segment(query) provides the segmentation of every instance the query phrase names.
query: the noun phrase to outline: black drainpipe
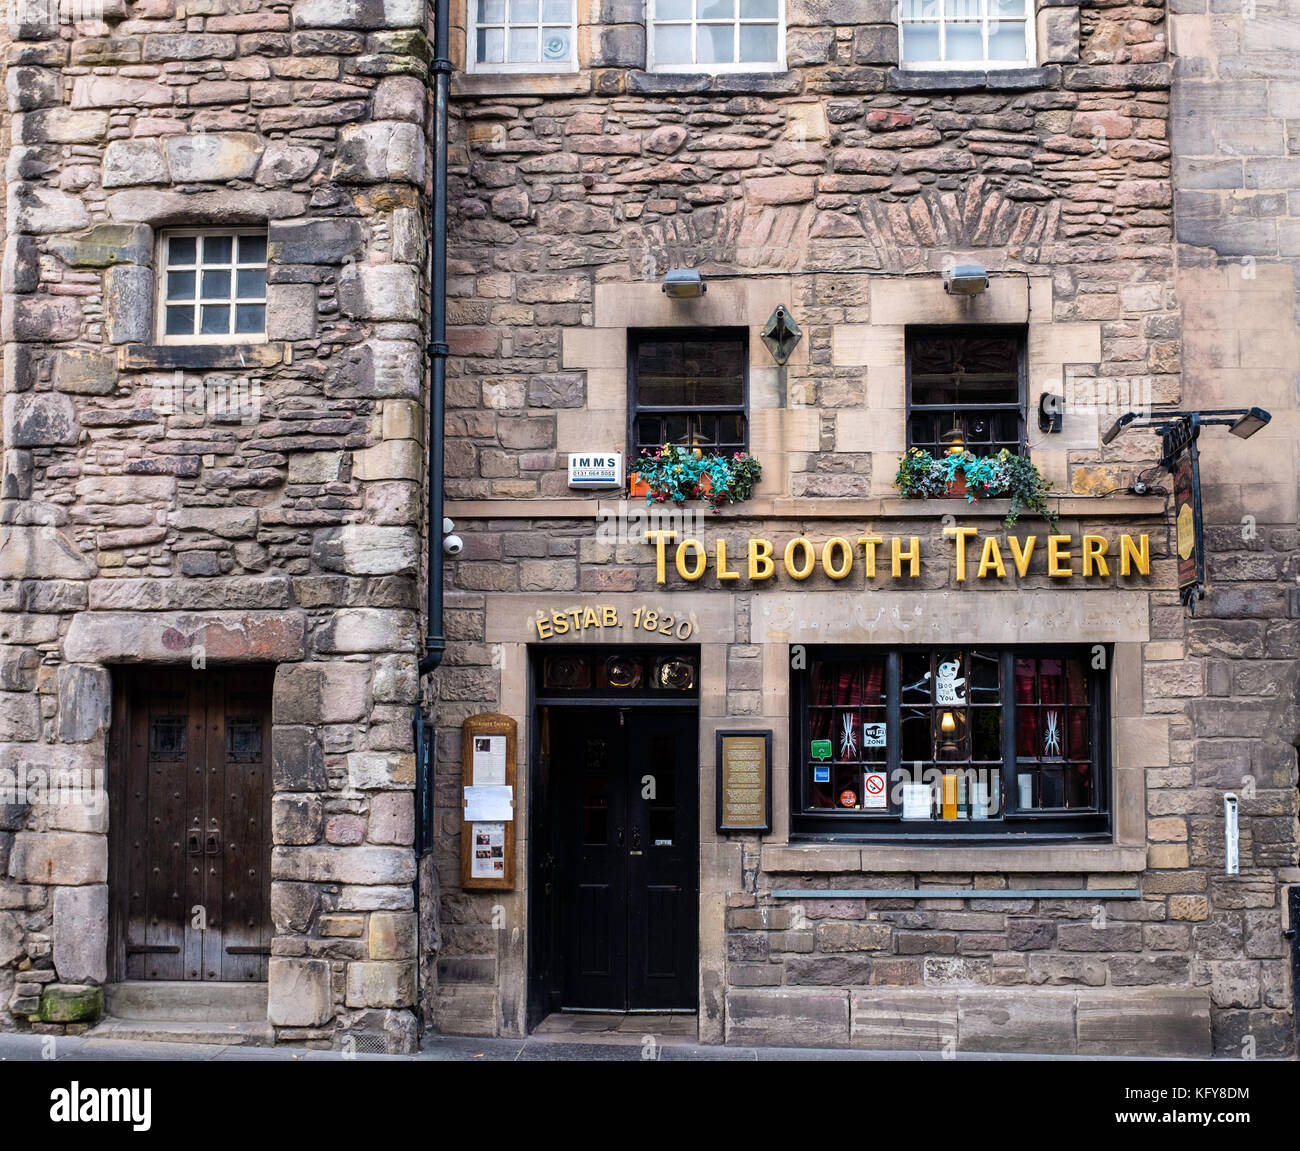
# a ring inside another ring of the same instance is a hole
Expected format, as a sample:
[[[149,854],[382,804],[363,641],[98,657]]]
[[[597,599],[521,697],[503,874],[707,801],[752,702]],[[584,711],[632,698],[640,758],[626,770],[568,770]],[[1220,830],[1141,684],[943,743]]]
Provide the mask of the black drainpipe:
[[[428,413],[429,466],[427,500],[427,544],[428,554],[425,652],[417,665],[421,680],[440,665],[445,647],[443,631],[443,552],[442,548],[445,386],[448,346],[446,342],[446,241],[448,114],[449,79],[452,68],[448,53],[449,31],[449,0],[433,0],[434,26],[432,69],[434,86],[432,218],[430,244],[430,325],[428,351],[430,378]],[[433,698],[428,699],[429,723],[419,708],[414,720],[417,773],[416,818],[416,874],[413,884],[414,910],[417,924],[416,973],[417,1020],[422,1030],[423,1018],[422,949],[423,937],[420,903],[419,859],[432,850],[432,814],[434,757]]]
[[[446,269],[448,90],[452,66],[448,56],[449,0],[434,0],[434,35],[432,69],[434,76],[433,185],[430,266],[430,341],[428,347],[430,367],[429,426],[427,630],[424,655],[418,666],[422,677],[438,667],[446,644],[443,634],[442,542],[445,380],[448,349],[446,341]]]

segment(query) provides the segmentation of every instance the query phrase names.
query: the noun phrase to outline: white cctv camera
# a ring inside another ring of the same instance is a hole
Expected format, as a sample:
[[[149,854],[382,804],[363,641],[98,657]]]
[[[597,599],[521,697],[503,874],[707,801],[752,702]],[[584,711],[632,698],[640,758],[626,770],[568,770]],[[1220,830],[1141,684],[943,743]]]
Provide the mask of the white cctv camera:
[[[447,535],[443,541],[443,549],[446,554],[452,556],[458,555],[463,551],[464,543],[460,536],[454,535]]]

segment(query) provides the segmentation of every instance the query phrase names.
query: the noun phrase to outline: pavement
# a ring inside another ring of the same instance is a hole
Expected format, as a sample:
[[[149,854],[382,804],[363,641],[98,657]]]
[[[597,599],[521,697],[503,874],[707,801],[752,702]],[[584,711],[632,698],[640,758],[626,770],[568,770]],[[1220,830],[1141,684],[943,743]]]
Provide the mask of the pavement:
[[[203,1061],[230,1062],[259,1061],[342,1062],[346,1057],[357,1061],[506,1062],[628,1062],[652,1059],[667,1062],[814,1062],[825,1061],[944,1062],[941,1052],[860,1051],[841,1048],[797,1048],[703,1045],[674,1037],[648,1038],[625,1035],[585,1039],[531,1036],[525,1039],[480,1039],[436,1036],[426,1039],[420,1052],[411,1056],[359,1054],[345,1057],[341,1052],[284,1047],[270,1048],[205,1044],[138,1042],[88,1036],[56,1037],[52,1049],[47,1036],[0,1033],[0,1062],[53,1060],[58,1062],[167,1061]],[[961,1052],[952,1057],[959,1061],[1008,1060],[1030,1062],[1048,1062],[1065,1060],[1123,1062],[1095,1057]]]

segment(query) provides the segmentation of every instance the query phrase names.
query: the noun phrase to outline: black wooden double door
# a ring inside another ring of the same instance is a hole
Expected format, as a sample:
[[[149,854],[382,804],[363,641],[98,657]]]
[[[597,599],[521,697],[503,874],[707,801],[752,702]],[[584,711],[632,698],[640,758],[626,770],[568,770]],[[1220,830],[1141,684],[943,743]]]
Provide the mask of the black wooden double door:
[[[270,894],[271,806],[270,670],[167,669],[122,669],[116,701],[117,783],[111,802],[118,977],[133,980],[265,981],[271,942]]]
[[[550,769],[555,859],[561,1007],[615,1011],[695,1010],[698,992],[698,798],[697,721],[695,713],[635,709],[556,709],[552,713]]]

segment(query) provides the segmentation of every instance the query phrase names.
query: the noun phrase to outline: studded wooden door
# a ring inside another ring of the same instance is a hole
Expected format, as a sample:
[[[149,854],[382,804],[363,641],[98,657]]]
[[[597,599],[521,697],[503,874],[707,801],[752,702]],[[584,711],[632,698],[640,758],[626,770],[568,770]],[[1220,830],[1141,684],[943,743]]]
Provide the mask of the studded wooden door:
[[[118,979],[259,981],[266,980],[271,936],[269,907],[271,774],[270,769],[270,672],[264,669],[200,670],[165,669],[122,669],[114,719],[117,778],[112,799],[112,887],[115,906]]]

